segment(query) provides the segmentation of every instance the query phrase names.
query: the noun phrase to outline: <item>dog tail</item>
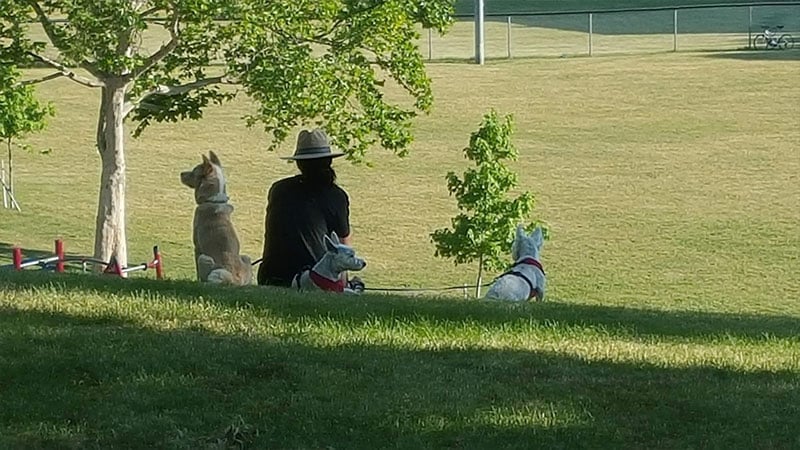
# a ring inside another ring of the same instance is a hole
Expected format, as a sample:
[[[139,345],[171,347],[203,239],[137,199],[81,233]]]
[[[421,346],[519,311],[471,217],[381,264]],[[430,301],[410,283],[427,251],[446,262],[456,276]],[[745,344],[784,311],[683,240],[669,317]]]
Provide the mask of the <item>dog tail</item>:
[[[212,283],[224,283],[235,284],[233,274],[224,268],[218,266],[213,258],[204,254],[198,255],[198,265],[201,281],[206,281]]]
[[[207,281],[212,283],[236,284],[232,273],[227,270],[223,268],[216,268],[211,271],[208,276]]]

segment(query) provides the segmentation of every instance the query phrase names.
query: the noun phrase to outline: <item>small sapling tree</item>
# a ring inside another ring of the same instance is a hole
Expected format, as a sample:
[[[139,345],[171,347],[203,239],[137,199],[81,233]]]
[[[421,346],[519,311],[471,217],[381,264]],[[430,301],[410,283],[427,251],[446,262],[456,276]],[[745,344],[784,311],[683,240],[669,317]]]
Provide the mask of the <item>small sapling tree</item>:
[[[7,167],[6,176],[0,187],[3,191],[4,206],[9,199],[12,207],[21,210],[14,194],[13,154],[12,150],[15,146],[26,150],[30,147],[18,141],[26,135],[44,129],[46,117],[53,114],[53,107],[48,103],[41,103],[36,99],[33,86],[19,81],[20,75],[16,68],[0,59],[0,137],[5,144],[7,152]]]
[[[512,199],[506,198],[509,190],[517,186],[518,176],[504,165],[504,160],[517,160],[517,151],[510,140],[513,130],[513,119],[510,115],[500,119],[494,110],[485,115],[478,131],[471,134],[469,146],[464,149],[465,156],[475,163],[475,167],[467,169],[461,178],[451,171],[446,176],[449,193],[456,197],[460,213],[451,220],[452,229],[437,229],[430,235],[436,247],[436,256],[453,258],[456,265],[478,261],[478,270],[475,293],[476,297],[480,297],[483,270],[497,270],[503,267],[508,256],[516,225],[527,218],[534,206],[534,196],[527,191]]]

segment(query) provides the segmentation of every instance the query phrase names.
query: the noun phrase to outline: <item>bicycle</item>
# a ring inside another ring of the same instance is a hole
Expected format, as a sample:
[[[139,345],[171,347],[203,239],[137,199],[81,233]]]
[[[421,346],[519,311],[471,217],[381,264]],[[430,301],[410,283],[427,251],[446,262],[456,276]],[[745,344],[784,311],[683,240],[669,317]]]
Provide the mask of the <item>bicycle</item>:
[[[774,28],[767,26],[763,26],[764,32],[757,34],[753,39],[752,46],[755,50],[761,48],[765,50],[776,49],[784,50],[793,48],[794,44],[794,38],[788,33],[779,34],[784,27],[781,25]]]

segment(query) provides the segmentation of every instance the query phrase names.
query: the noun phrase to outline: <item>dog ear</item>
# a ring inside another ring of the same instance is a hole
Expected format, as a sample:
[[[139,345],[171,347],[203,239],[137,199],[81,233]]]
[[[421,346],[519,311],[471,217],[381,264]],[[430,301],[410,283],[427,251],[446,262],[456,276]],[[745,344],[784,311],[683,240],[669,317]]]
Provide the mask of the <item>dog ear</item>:
[[[202,166],[204,174],[204,175],[208,175],[212,173],[214,170],[213,166],[211,162],[205,155],[201,155],[202,157]]]
[[[221,166],[221,163],[218,157],[214,152],[215,151],[209,151],[209,154],[210,162],[216,165]]]
[[[329,252],[336,253],[338,252],[338,248],[334,242],[326,235],[324,237],[324,243],[327,251]]]
[[[522,225],[520,224],[519,224],[516,229],[515,242],[521,242],[523,238],[525,238],[527,235]]]
[[[531,233],[531,237],[537,247],[541,248],[543,244],[543,235],[542,228],[538,226],[537,226],[535,230]]]

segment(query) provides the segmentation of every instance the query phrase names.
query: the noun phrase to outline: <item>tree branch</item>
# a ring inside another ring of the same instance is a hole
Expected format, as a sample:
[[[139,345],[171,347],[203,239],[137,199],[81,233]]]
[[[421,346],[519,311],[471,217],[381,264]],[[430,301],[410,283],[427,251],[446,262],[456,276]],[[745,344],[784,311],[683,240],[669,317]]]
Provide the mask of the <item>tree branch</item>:
[[[41,55],[28,51],[27,54],[40,61],[58,70],[62,76],[69,78],[79,84],[89,87],[96,88],[106,86],[103,82],[97,80],[93,80],[79,75],[70,70],[64,65],[56,61]]]
[[[20,82],[16,83],[16,86],[25,86],[37,84],[51,80],[57,78],[64,76],[64,74],[60,72],[55,72],[46,76],[34,79],[20,81]]]
[[[163,9],[159,6],[155,6],[148,9],[140,13],[142,14],[140,14],[145,20],[149,16]]]
[[[385,2],[377,1],[371,5],[365,7],[354,11],[351,13],[346,14],[334,21],[330,28],[322,33],[321,33],[311,38],[315,40],[325,38],[331,34],[348,19],[352,19],[354,17],[371,11],[378,8],[378,7],[383,6]]]
[[[226,76],[219,76],[199,80],[189,83],[173,86],[160,85],[146,92],[135,101],[130,101],[126,102],[123,108],[123,117],[127,117],[128,114],[135,109],[145,100],[149,97],[155,95],[174,96],[179,95],[211,85],[218,84],[230,84],[228,85],[238,84],[236,80],[231,79]]]
[[[50,42],[54,47],[60,51],[62,51],[63,43],[56,33],[55,25],[38,2],[34,0],[29,0],[29,4],[35,11],[37,18]],[[90,62],[84,60],[79,63],[81,68],[85,69],[93,75],[99,78],[100,74],[98,70],[92,66]]]
[[[169,41],[152,54],[138,67],[133,70],[128,77],[130,79],[134,79],[138,77],[149,70],[173,51],[179,45],[179,16],[177,11],[174,11],[174,15],[169,24],[164,27],[168,27],[171,37]]]
[[[61,42],[59,37],[57,36],[54,24],[46,14],[41,6],[37,1],[29,0],[29,4],[34,10],[37,16],[38,20],[51,43],[57,48],[61,47]]]

